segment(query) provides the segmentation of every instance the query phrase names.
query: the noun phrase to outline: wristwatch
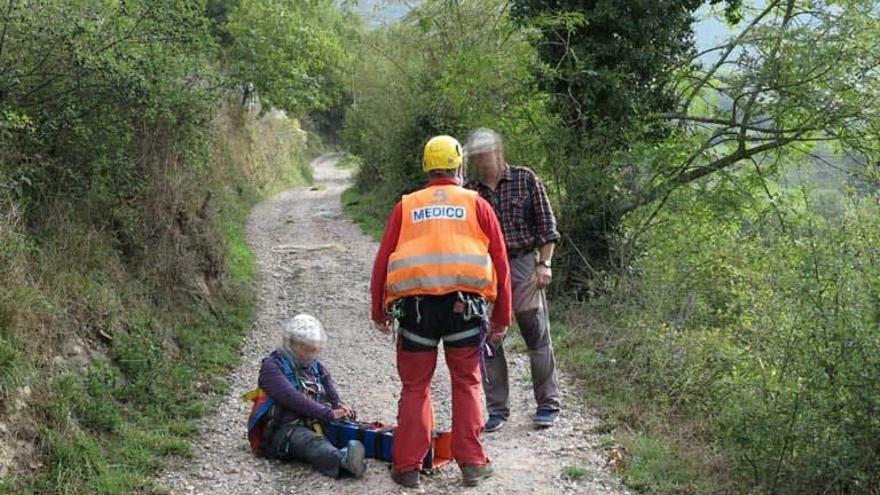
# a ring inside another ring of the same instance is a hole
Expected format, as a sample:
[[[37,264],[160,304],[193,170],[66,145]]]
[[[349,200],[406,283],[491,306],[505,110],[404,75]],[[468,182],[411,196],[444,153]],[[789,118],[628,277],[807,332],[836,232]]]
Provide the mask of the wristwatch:
[[[549,260],[540,260],[542,261],[538,261],[537,264],[546,268],[551,268],[551,261]]]

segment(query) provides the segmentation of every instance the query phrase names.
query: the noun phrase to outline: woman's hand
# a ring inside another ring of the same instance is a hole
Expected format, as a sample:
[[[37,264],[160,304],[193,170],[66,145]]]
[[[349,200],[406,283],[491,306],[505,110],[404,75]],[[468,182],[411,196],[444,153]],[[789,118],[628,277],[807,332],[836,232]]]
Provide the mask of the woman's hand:
[[[353,409],[347,404],[341,403],[338,408],[333,410],[333,414],[335,419],[355,419],[355,413]]]

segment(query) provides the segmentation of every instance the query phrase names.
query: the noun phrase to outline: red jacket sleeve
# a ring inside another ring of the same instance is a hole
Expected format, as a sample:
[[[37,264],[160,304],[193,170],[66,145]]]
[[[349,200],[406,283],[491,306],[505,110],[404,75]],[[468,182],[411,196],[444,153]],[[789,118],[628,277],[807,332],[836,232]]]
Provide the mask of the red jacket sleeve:
[[[484,232],[489,238],[489,253],[494,265],[497,279],[497,295],[492,314],[491,321],[497,326],[506,326],[511,323],[512,315],[512,302],[510,272],[506,248],[500,224],[493,208],[484,198],[477,197],[477,213],[479,222]]]
[[[374,322],[384,322],[386,318],[384,303],[388,261],[397,246],[402,222],[402,204],[398,202],[395,206],[386,224],[386,228],[374,262],[371,283],[371,317]]]

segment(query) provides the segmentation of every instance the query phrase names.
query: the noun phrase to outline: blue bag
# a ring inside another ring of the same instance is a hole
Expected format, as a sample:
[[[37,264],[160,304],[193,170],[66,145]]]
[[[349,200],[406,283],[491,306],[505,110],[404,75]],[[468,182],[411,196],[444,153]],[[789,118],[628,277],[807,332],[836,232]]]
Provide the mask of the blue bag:
[[[363,423],[351,421],[332,421],[327,426],[324,435],[331,444],[338,448],[343,448],[351,440],[358,440],[365,446],[366,457],[388,462],[392,460],[391,450],[393,439],[393,429],[379,423]]]
[[[324,436],[331,444],[338,448],[344,448],[350,440],[359,440],[365,447],[366,457],[388,462],[392,462],[392,451],[394,428],[377,422],[371,423],[365,423],[353,421],[333,421],[326,425]],[[422,470],[436,470],[452,462],[451,443],[451,432],[435,433],[429,449],[424,459]]]

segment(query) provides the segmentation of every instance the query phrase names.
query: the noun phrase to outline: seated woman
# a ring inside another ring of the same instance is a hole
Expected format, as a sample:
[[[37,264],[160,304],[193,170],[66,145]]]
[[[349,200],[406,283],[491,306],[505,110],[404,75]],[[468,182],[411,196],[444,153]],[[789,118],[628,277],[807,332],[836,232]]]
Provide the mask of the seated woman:
[[[337,449],[320,434],[321,425],[333,420],[355,418],[352,409],[340,400],[331,377],[326,369],[317,359],[318,352],[326,343],[327,338],[320,322],[313,316],[301,314],[282,323],[281,345],[263,360],[259,375],[259,386],[274,404],[268,414],[262,452],[268,457],[286,461],[297,460],[308,462],[321,473],[336,478],[346,472],[360,479],[366,469],[364,444],[356,440],[350,441],[345,448]]]

